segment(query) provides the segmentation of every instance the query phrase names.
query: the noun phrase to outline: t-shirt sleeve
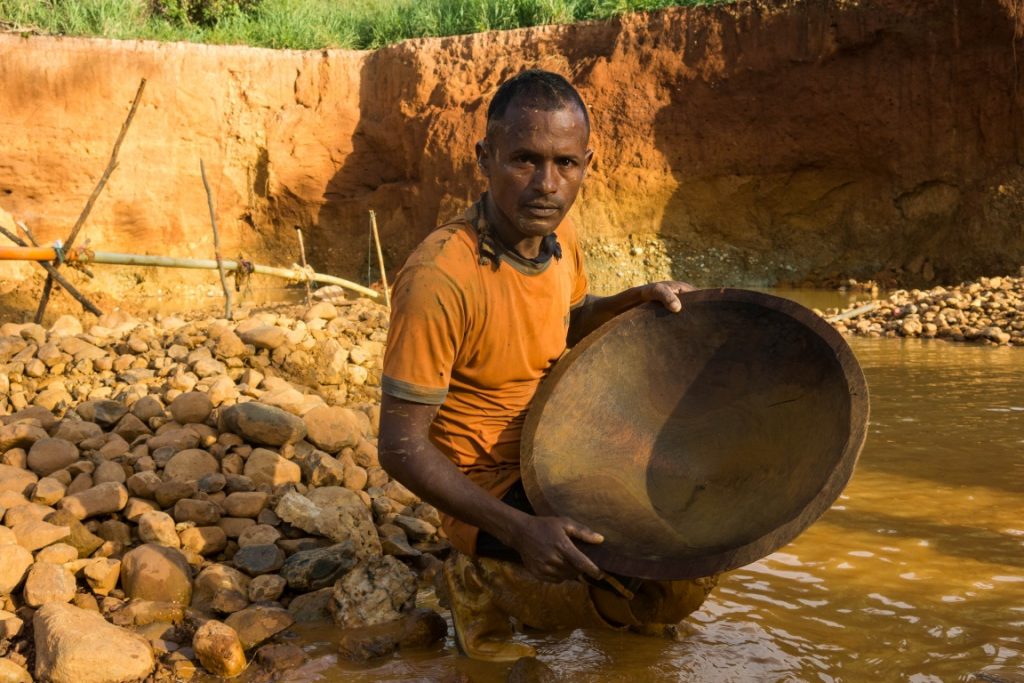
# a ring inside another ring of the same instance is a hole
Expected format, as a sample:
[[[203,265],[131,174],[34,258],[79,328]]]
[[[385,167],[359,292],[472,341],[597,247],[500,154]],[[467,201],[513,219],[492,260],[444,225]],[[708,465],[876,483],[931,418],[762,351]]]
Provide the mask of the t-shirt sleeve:
[[[463,336],[465,316],[464,300],[459,289],[449,275],[434,266],[419,265],[404,269],[399,275],[392,292],[392,310],[381,385],[384,393],[402,399],[418,403],[437,405],[443,403],[447,395],[453,365]]]

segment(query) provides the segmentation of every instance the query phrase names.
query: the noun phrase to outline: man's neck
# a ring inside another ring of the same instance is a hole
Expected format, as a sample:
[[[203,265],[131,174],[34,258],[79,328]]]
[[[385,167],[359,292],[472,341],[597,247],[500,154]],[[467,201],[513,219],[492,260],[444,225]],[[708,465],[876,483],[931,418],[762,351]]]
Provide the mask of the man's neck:
[[[493,206],[489,195],[485,195],[484,201],[482,202],[485,220],[494,234],[504,247],[512,250],[525,259],[530,260],[536,259],[540,255],[544,238],[543,236],[523,236],[505,221]]]

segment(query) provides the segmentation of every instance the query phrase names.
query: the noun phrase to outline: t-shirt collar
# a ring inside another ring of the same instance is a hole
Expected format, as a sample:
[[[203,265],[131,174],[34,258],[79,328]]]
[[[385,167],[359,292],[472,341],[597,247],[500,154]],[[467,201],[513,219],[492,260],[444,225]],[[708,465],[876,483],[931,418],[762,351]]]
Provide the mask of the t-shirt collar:
[[[558,260],[562,259],[562,251],[556,232],[546,236],[542,240],[538,256],[534,258],[527,258],[521,255],[513,248],[505,244],[487,222],[484,210],[486,191],[477,202],[467,211],[466,218],[471,224],[476,232],[481,263],[490,262],[498,269],[502,258],[531,269],[542,269],[553,259]]]

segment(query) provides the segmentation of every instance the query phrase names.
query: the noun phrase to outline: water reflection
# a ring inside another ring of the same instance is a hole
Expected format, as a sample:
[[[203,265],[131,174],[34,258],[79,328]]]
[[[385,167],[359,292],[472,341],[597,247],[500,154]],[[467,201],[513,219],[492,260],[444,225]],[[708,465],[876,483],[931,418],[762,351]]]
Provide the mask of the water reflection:
[[[566,681],[824,681],[970,681],[975,671],[1024,672],[1024,526],[1021,495],[1024,491],[1024,350],[921,341],[850,339],[873,393],[870,434],[853,479],[838,503],[799,538],[776,554],[727,575],[709,602],[687,624],[678,642],[628,635],[581,631],[526,637]],[[364,666],[336,662],[330,654],[328,630],[303,636],[319,659],[287,679],[328,681],[443,680],[457,670],[479,683],[504,680],[509,666],[482,664],[455,657],[451,645],[434,652],[408,653]]]

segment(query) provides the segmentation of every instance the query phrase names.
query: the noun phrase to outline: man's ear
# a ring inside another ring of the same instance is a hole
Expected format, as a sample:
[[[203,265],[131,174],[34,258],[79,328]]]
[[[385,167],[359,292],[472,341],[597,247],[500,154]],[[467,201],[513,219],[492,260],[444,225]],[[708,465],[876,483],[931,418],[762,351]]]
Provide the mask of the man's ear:
[[[488,177],[487,163],[489,159],[490,151],[490,146],[486,138],[479,141],[475,144],[475,150],[478,167],[485,177]]]
[[[587,149],[584,160],[583,169],[584,176],[589,169],[594,156],[594,149]]]

